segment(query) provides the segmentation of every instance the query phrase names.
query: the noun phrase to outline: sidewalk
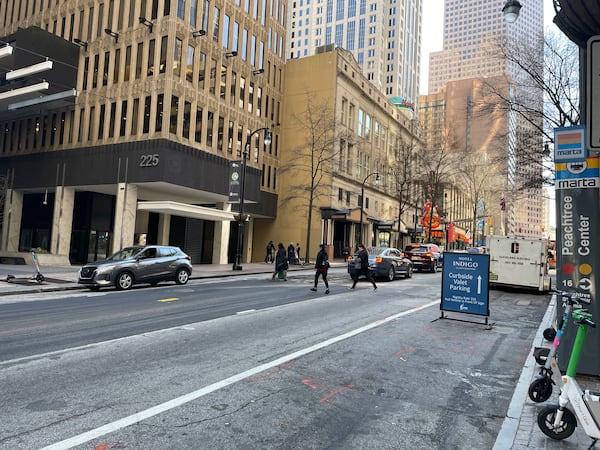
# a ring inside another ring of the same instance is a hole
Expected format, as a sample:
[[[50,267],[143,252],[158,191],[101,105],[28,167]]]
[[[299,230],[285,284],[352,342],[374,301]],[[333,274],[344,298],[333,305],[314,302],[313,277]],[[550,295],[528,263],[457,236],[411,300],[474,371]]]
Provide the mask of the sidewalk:
[[[79,266],[45,266],[40,268],[45,281],[39,284],[35,279],[35,270],[33,265],[14,265],[0,264],[0,296],[11,295],[19,295],[29,293],[49,292],[65,290],[80,290],[87,289],[84,285],[77,285]],[[272,264],[260,262],[243,264],[241,272],[232,270],[232,264],[198,264],[193,266],[193,272],[190,279],[216,278],[235,276],[241,276],[265,273],[271,274],[274,269]],[[306,265],[289,265],[289,271],[314,270],[314,263]],[[331,261],[332,267],[345,267],[345,263],[341,260]],[[13,282],[7,282],[7,275],[15,276]]]
[[[537,425],[537,413],[546,403],[557,403],[558,390],[555,386],[551,400],[537,404],[531,401],[528,396],[528,389],[531,382],[540,372],[534,358],[530,357],[526,360],[503,423],[494,446],[493,450],[522,450],[527,449],[546,450],[587,449],[592,442],[579,425],[571,437],[562,441],[555,441],[545,436]],[[87,288],[77,284],[79,266],[57,267],[42,267],[41,271],[45,279],[44,283],[38,283],[32,278],[35,274],[34,266],[25,265],[8,265],[0,264],[0,298],[11,295],[15,296],[31,293],[49,292],[65,290],[82,290]],[[244,263],[242,271],[232,271],[232,264],[220,265],[194,265],[191,279],[214,278],[260,274],[270,274],[274,271],[272,264],[260,263]],[[551,345],[543,339],[542,331],[552,325],[557,301],[553,298],[539,327],[531,347]],[[586,388],[600,393],[600,377],[583,377],[577,380]],[[303,270],[314,271],[314,265],[310,264],[303,266],[290,265],[291,272]],[[19,283],[6,283],[7,275],[14,275]],[[332,261],[332,267],[345,267],[345,261]]]

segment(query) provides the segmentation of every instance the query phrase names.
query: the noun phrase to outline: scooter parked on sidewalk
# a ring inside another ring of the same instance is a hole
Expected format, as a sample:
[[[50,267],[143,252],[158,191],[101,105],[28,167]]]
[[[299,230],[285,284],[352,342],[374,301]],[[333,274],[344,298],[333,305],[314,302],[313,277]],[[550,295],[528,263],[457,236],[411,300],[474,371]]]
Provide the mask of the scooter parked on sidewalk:
[[[553,290],[553,293],[562,297],[564,311],[550,349],[545,347],[535,348],[533,354],[538,364],[542,365],[538,377],[531,382],[528,391],[529,398],[533,401],[537,403],[543,402],[549,399],[552,393],[553,385],[561,385],[562,381],[561,374],[558,368],[556,357],[560,343],[571,317],[574,307],[581,307],[578,295],[575,293]]]
[[[572,435],[579,421],[582,425],[586,434],[593,440],[588,450],[592,449],[600,438],[600,393],[582,390],[575,378],[578,366],[582,356],[582,352],[588,330],[595,327],[591,314],[585,310],[575,310],[572,314],[574,321],[579,325],[566,373],[563,379],[564,384],[561,390],[558,405],[547,405],[538,414],[537,423],[543,433],[554,440],[563,440]],[[573,410],[569,409],[569,404]]]

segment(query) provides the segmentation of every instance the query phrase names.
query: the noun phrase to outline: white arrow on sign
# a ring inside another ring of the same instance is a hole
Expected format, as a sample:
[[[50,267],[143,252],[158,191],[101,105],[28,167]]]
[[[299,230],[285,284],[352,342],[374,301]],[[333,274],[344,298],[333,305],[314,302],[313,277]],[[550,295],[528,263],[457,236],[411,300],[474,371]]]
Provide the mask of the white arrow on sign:
[[[482,278],[480,274],[478,277],[477,293],[480,294],[481,292],[481,284]]]
[[[579,282],[579,287],[584,290],[590,290],[592,286],[592,283],[590,279],[588,278],[581,278]]]
[[[461,311],[464,310],[468,309],[468,307],[464,306],[465,305],[461,303],[459,308]]]

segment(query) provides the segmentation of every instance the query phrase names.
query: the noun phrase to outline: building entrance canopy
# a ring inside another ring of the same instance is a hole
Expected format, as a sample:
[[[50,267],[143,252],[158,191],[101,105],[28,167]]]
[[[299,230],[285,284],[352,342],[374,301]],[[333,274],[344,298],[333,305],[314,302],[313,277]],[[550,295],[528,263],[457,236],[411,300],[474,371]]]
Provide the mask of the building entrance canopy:
[[[141,201],[143,202],[138,202],[137,207],[139,211],[146,211],[179,216],[212,221],[234,221],[234,213],[217,209],[176,202],[170,201]]]

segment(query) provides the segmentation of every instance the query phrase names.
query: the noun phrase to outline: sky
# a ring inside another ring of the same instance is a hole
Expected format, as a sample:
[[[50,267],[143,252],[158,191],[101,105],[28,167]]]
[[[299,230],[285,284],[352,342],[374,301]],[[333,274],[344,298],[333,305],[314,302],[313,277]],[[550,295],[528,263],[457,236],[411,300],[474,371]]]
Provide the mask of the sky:
[[[443,30],[444,0],[423,0],[423,16],[422,33],[421,64],[420,89],[420,95],[428,94],[428,73],[429,53],[442,50],[443,44]],[[545,27],[552,25],[552,20],[554,16],[554,12],[552,0],[544,0],[544,8],[545,12],[544,21]],[[523,8],[527,7],[526,1],[521,0]],[[497,12],[501,15],[501,9]]]

